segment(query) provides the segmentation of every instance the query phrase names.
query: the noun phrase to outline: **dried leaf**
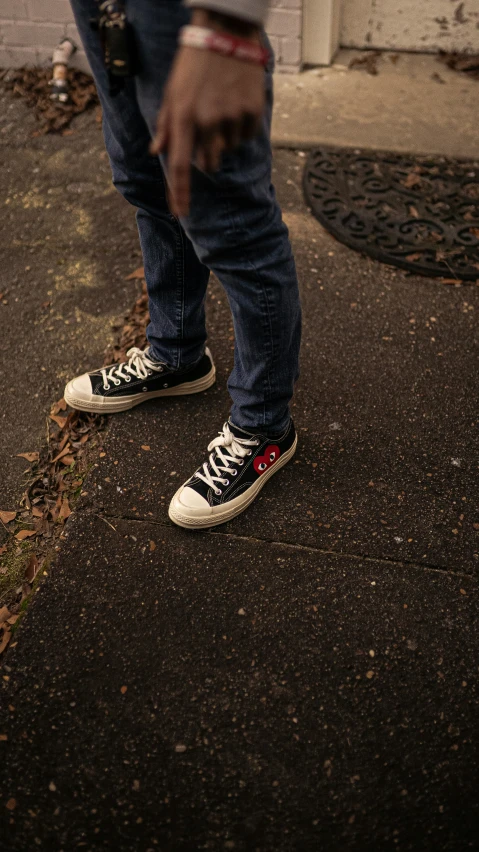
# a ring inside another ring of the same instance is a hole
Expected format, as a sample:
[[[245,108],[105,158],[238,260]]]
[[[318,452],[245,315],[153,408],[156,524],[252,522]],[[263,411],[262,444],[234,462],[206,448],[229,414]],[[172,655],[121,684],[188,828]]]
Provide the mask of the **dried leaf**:
[[[406,180],[402,182],[404,187],[408,188],[412,188],[417,185],[421,183],[421,178],[418,174],[410,173],[406,179]]]
[[[26,539],[36,535],[37,534],[35,530],[20,530],[15,536],[15,537],[18,541],[22,541]]]
[[[127,276],[126,275],[126,280],[143,279],[145,278],[144,269],[143,265],[135,270]]]
[[[70,466],[73,462],[74,464],[75,459],[73,455],[66,455],[61,458],[61,463],[66,466]]]
[[[151,449],[149,445],[141,445],[141,449],[145,451],[150,451]]]
[[[7,524],[13,520],[15,519],[17,513],[14,510],[13,512],[9,511],[0,511],[0,519],[2,523]]]
[[[39,569],[39,565],[38,560],[35,554],[31,554],[26,568],[25,575],[25,579],[30,583],[32,582],[36,575]]]
[[[7,550],[7,546],[5,545],[0,547],[0,555],[4,554]]]
[[[406,256],[406,260],[410,262],[415,262],[421,259],[421,253],[417,252]]]
[[[54,403],[52,407],[50,412],[50,416],[52,416],[57,415],[59,411],[65,411],[67,407],[67,404],[64,398],[61,398],[61,399]]]
[[[11,615],[11,613],[8,608],[9,607],[3,606],[0,609],[0,625],[1,625],[6,622]]]
[[[69,443],[52,459],[52,464],[56,463],[59,460],[64,456],[65,456],[71,452],[71,448]],[[67,437],[69,436],[64,436]]]
[[[34,506],[31,511],[33,516],[39,518],[43,518],[45,510],[44,508],[43,510],[36,506]]]
[[[17,457],[25,458],[27,461],[31,463],[39,460],[39,453],[37,452],[28,452],[24,453],[21,453],[16,456]]]
[[[17,804],[17,802],[14,798],[10,798],[7,802],[6,804],[6,808],[11,811],[12,811],[16,808]]]
[[[70,507],[69,504],[67,497],[64,497],[63,500],[59,515],[59,517],[66,519],[70,516],[72,512]]]
[[[126,686],[122,686],[120,690],[121,694],[125,694],[127,691],[128,687]]]
[[[446,278],[439,278],[440,282],[444,284],[453,285],[459,285],[463,283],[460,279]]]
[[[10,641],[12,634],[10,631],[5,631],[3,635],[2,639],[0,642],[0,654],[4,651]]]
[[[157,547],[156,543],[152,540],[150,540],[149,543],[149,547],[151,552],[153,552],[156,548]]]
[[[51,413],[50,418],[60,427],[61,431],[65,426],[67,422],[67,418],[66,417],[62,417],[58,415],[52,415]]]

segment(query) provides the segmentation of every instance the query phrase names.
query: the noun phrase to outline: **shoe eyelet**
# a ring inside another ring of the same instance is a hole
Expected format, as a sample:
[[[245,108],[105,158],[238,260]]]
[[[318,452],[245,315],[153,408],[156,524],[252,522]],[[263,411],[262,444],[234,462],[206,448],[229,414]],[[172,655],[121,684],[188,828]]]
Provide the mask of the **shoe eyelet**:
[[[119,380],[114,380],[114,384],[115,386],[119,386],[121,383],[121,381]]]
[[[163,386],[163,388],[167,388],[169,387],[168,383],[164,383]]]
[[[252,455],[252,451],[250,449],[247,453],[247,456],[251,456]]]
[[[234,469],[231,471],[231,475],[235,477],[236,476],[237,476],[238,471]]]
[[[151,376],[152,375],[152,371],[150,370],[148,370],[148,376]]]
[[[110,389],[110,385],[108,383],[107,385],[103,385],[103,389],[106,391],[108,391]]]
[[[244,459],[242,459],[237,462],[238,466],[243,466],[245,462],[244,463]]]
[[[221,489],[215,489],[215,492],[216,496],[220,496],[222,492],[221,493]]]
[[[230,483],[229,480],[225,479],[223,479],[223,482],[225,486],[229,486]]]
[[[147,392],[148,390],[149,389],[145,386],[143,386],[142,391],[143,392]]]
[[[125,381],[128,383],[131,382],[131,376],[127,377],[125,377]]]

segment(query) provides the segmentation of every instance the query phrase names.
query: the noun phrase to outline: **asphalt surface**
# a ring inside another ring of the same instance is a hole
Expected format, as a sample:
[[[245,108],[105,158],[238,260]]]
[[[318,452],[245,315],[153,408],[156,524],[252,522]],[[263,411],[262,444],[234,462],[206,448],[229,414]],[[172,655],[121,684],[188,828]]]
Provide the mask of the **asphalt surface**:
[[[477,286],[456,288],[381,266],[334,242],[308,214],[301,198],[302,157],[282,150],[276,154],[276,181],[298,259],[305,320],[302,373],[293,409],[301,440],[296,459],[270,482],[249,512],[211,533],[190,533],[171,526],[166,515],[169,497],[204,458],[206,447],[228,414],[226,379],[233,359],[231,322],[222,290],[214,283],[208,298],[210,341],[218,366],[218,385],[201,396],[152,402],[111,420],[103,452],[87,479],[82,500],[69,522],[58,562],[39,589],[6,660],[2,700],[2,820],[7,850],[214,850],[284,852],[308,850],[465,850],[475,848],[477,833],[477,579],[479,555],[477,464]],[[101,222],[106,231],[118,225],[114,216]]]
[[[107,343],[112,339],[111,326],[134,299],[138,282],[125,282],[126,275],[141,264],[134,213],[119,197],[111,185],[110,170],[105,157],[101,133],[93,112],[83,115],[74,125],[72,135],[32,137],[37,125],[31,110],[0,88],[0,157],[1,179],[0,197],[2,238],[0,246],[1,279],[0,286],[0,383],[2,387],[2,404],[0,408],[0,510],[13,509],[22,490],[21,476],[26,464],[15,454],[38,450],[45,440],[45,416],[52,402],[61,397],[66,380],[89,363],[101,364]]]

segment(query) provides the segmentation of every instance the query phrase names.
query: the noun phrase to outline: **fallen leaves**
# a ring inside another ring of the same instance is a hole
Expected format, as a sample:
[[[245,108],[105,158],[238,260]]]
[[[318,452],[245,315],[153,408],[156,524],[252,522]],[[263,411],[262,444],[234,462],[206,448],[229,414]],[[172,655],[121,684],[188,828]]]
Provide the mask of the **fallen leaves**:
[[[440,51],[439,53],[438,60],[446,65],[453,70],[467,74],[470,78],[479,79],[479,55],[465,55],[460,53]]]
[[[0,609],[0,625],[2,625],[7,621],[11,614],[7,606],[2,606]]]
[[[152,540],[149,541],[149,546],[150,552],[151,552],[155,551],[157,546],[155,542]]]
[[[58,415],[50,414],[50,417],[59,427],[62,431],[64,429],[67,422],[67,418],[66,417],[62,417]]]
[[[27,460],[28,462],[32,463],[39,460],[39,453],[37,452],[27,452],[23,453],[19,453],[16,457],[23,458]]]
[[[144,271],[144,267],[142,266],[140,267],[139,267],[127,276],[125,280],[127,280],[144,279],[145,277]]]
[[[126,686],[122,686],[120,690],[121,694],[125,694],[127,691],[128,687]]]
[[[65,411],[67,408],[67,404],[64,398],[61,398],[61,399],[54,403],[51,409],[50,414],[52,418],[56,415],[57,415],[59,411]]]
[[[7,606],[2,606],[0,609],[0,629],[2,632],[2,636],[0,640],[0,654],[3,652],[11,640],[12,634],[11,628],[17,619],[17,616],[12,613]]]
[[[27,539],[36,535],[36,531],[34,530],[30,530],[22,529],[24,530],[21,530],[15,535],[15,539],[19,541],[23,541]]]
[[[72,68],[67,69],[67,78],[69,86],[69,101],[65,104],[51,101],[51,88],[50,84],[51,72],[50,67],[30,67],[26,66],[9,72],[8,76],[5,80],[5,86],[14,95],[25,99],[28,106],[34,108],[36,117],[40,124],[39,129],[34,132],[35,136],[51,133],[59,132],[64,136],[71,135],[72,131],[66,129],[71,122],[74,116],[98,104],[98,97],[92,76]]]
[[[36,555],[32,553],[27,564],[25,575],[25,579],[30,583],[32,583],[39,569],[39,563]]]
[[[102,428],[104,421],[102,417],[73,411],[67,413],[67,405],[63,398],[52,404],[48,426],[48,444],[42,452],[21,454],[31,465],[28,482],[19,508],[16,512],[2,511],[0,517],[2,521],[10,524],[12,529],[5,527],[11,534],[10,542],[0,548],[0,554],[11,552],[16,567],[1,567],[0,572],[5,573],[13,571],[14,583],[6,601],[8,605],[11,619],[17,619],[21,603],[32,592],[32,585],[54,543],[62,533],[64,525],[72,512],[72,498],[78,494],[82,484],[82,459],[92,435]],[[3,634],[0,639],[0,653],[4,651],[13,635],[11,629],[16,621],[11,621],[2,626]],[[35,541],[33,553],[31,541]]]
[[[349,64],[349,68],[351,69],[355,68],[364,69],[370,74],[375,76],[379,74],[377,64],[382,55],[381,51],[372,51],[361,57],[354,57]]]

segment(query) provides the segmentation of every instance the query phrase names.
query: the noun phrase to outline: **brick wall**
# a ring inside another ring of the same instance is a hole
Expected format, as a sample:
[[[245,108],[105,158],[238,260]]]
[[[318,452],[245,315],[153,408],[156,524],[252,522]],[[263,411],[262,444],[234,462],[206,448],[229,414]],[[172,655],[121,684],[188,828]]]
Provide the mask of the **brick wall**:
[[[0,68],[20,66],[27,63],[42,64],[50,61],[53,49],[64,35],[68,35],[80,46],[70,6],[68,0],[0,0]],[[302,0],[272,0],[268,26],[268,30],[277,58],[278,68],[285,71],[297,71],[300,65],[301,50]],[[84,70],[89,70],[83,51],[79,50],[74,59],[74,64]]]

